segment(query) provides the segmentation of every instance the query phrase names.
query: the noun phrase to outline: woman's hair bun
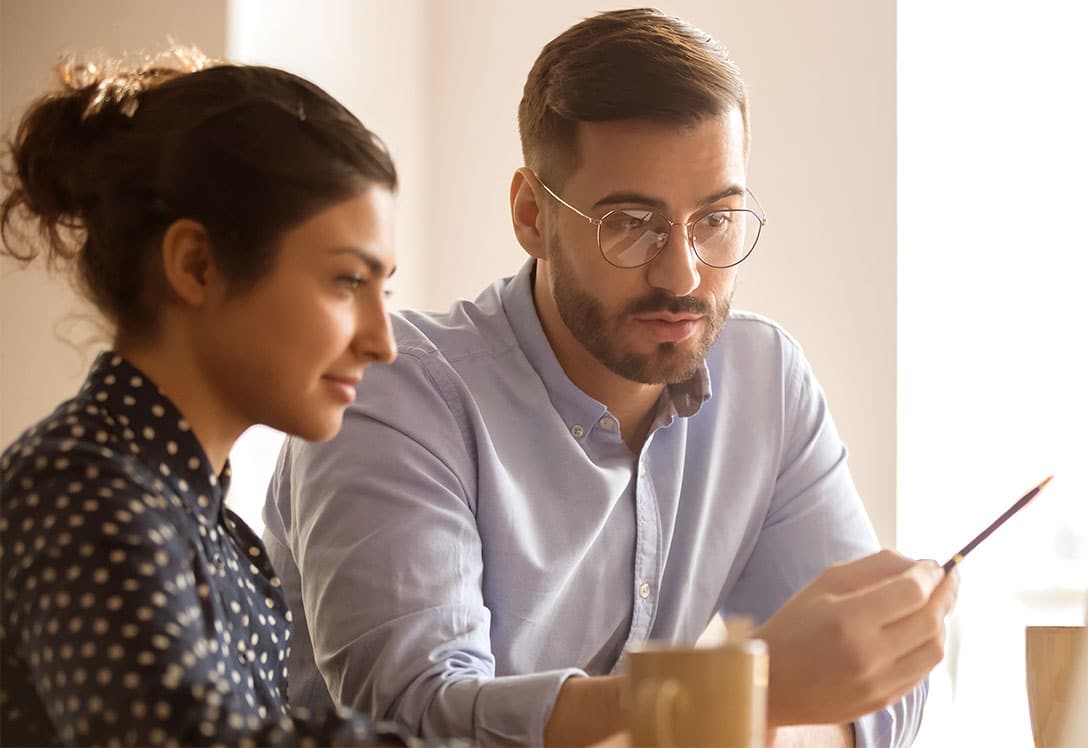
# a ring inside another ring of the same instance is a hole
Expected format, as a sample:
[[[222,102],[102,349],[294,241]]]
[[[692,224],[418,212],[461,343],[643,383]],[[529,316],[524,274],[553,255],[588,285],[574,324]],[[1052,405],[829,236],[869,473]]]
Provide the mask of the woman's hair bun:
[[[122,57],[97,63],[66,57],[55,67],[60,89],[42,97],[29,107],[8,147],[9,155],[5,178],[6,196],[0,208],[0,223],[5,253],[27,262],[44,250],[49,263],[73,259],[80,247],[65,233],[85,229],[87,208],[96,202],[96,193],[103,180],[103,156],[113,130],[124,129],[138,108],[141,95],[165,81],[221,63],[205,56],[195,47],[176,46],[161,54],[134,62]],[[23,230],[36,226],[44,242],[7,240],[14,225]]]

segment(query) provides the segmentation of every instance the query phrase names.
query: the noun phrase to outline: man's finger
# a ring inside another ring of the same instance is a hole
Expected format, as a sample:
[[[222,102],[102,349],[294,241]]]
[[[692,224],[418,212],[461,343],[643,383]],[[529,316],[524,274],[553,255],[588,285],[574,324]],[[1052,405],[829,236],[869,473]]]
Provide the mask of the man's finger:
[[[913,566],[917,562],[889,549],[884,549],[878,552],[854,561],[836,565],[826,571],[827,592],[835,594],[851,594],[880,583],[891,577],[902,573]]]
[[[904,689],[908,690],[926,677],[944,658],[944,643],[943,638],[930,640],[897,660],[891,667],[891,670],[900,676],[900,683]]]
[[[907,653],[930,639],[939,638],[943,644],[945,625],[945,620],[955,603],[959,583],[958,576],[953,573],[945,575],[931,595],[927,603],[916,612],[892,622],[885,629],[885,636],[887,640],[885,651],[894,656]]]
[[[916,612],[926,606],[938,584],[945,577],[941,567],[934,561],[913,562],[911,568],[853,595],[848,604],[856,609],[857,614],[880,625],[887,625]]]

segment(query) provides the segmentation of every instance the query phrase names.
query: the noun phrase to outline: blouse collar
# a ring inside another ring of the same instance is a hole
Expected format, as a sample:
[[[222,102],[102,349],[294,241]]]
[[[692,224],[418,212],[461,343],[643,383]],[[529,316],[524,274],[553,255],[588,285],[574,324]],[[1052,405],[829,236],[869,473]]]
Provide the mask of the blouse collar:
[[[160,480],[168,484],[202,521],[217,522],[230,481],[229,460],[221,474],[216,473],[185,417],[148,376],[121,356],[113,352],[104,352],[97,357],[77,398],[85,402],[84,410],[89,414],[102,416],[119,434],[116,451],[121,455],[141,462]]]

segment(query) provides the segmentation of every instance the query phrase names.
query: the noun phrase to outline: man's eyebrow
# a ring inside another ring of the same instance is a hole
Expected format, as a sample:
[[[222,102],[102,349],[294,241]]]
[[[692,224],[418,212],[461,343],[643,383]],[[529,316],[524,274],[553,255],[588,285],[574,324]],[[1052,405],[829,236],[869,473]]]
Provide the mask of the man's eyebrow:
[[[383,275],[387,278],[391,278],[397,270],[396,266],[387,269],[386,265],[372,253],[362,248],[351,246],[344,246],[331,249],[330,254],[350,254],[355,256],[363,262],[376,274]]]
[[[663,199],[631,191],[620,191],[608,194],[593,204],[592,209],[619,204],[631,204],[644,205],[663,212],[668,207]],[[730,185],[698,201],[698,207],[709,205],[725,198],[745,194],[745,188],[739,185]]]
[[[659,198],[651,197],[640,193],[627,191],[628,192],[621,191],[607,194],[595,203],[592,207],[593,209],[618,204],[635,204],[648,206],[660,210],[666,209],[666,203]]]
[[[701,207],[710,205],[723,199],[739,195],[743,196],[747,192],[745,188],[739,185],[730,185],[716,193],[706,197],[699,201],[698,205]]]

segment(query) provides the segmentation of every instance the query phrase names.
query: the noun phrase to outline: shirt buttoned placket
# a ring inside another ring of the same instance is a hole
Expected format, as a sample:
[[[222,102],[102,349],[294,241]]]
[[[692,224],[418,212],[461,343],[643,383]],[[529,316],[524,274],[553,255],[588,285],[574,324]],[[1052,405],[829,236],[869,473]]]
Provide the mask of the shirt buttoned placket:
[[[660,524],[655,491],[649,466],[649,447],[652,440],[652,434],[642,449],[636,468],[635,491],[636,532],[634,562],[634,582],[632,618],[628,642],[637,642],[649,638],[658,599],[658,561],[660,545]]]
[[[651,452],[656,432],[660,429],[671,426],[676,416],[676,411],[671,399],[666,399],[661,408],[642,447],[636,468],[635,501],[636,523],[634,578],[634,603],[628,644],[650,639],[660,593],[660,585],[662,577],[662,526],[655,484],[652,479]]]

